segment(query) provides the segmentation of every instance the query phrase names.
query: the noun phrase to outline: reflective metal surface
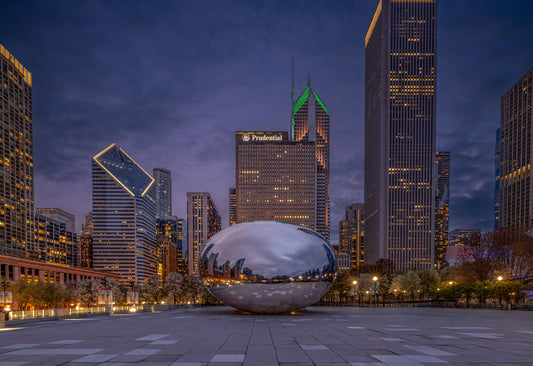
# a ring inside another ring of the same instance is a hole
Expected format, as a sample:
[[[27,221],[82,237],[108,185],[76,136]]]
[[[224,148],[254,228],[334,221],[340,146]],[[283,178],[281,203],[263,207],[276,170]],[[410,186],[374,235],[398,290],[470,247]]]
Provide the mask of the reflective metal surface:
[[[238,309],[258,313],[281,313],[305,307],[315,302],[325,294],[334,280],[336,263],[333,249],[321,235],[310,229],[299,226],[269,221],[260,221],[238,224],[224,229],[209,239],[200,254],[199,267],[201,275],[208,285],[211,293],[222,302]]]

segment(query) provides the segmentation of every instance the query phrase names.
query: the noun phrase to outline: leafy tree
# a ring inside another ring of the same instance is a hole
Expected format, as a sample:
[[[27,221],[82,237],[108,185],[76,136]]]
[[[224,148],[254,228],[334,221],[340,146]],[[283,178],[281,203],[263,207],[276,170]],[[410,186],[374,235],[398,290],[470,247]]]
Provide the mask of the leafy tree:
[[[153,275],[148,277],[141,286],[140,292],[140,296],[141,300],[149,304],[156,304],[160,302],[164,297],[164,293],[161,287],[160,277],[157,275]]]
[[[19,281],[13,285],[13,289],[14,301],[17,305],[19,310],[26,310],[31,303],[33,298],[32,289],[31,284],[25,281]]]
[[[104,288],[102,284],[99,280],[83,280],[78,282],[73,285],[73,295],[76,300],[85,306],[89,307],[97,305],[98,297],[98,291]]]
[[[345,298],[350,296],[350,292],[352,285],[353,280],[351,276],[349,271],[345,270],[342,270],[338,272],[332,285],[324,297],[336,299]]]
[[[415,300],[417,294],[418,294],[420,287],[420,278],[414,271],[409,271],[409,272],[395,276],[392,282],[392,289],[398,289],[404,294],[411,300]]]
[[[439,279],[439,274],[435,270],[431,269],[425,269],[418,272],[418,276],[420,280],[421,299],[425,299],[426,297],[431,296],[435,293],[438,287]]]
[[[197,276],[191,275],[186,275],[183,280],[181,284],[181,290],[182,298],[185,302],[190,303],[200,302],[204,298],[205,294],[205,287],[202,282]]]
[[[165,279],[163,286],[164,290],[166,294],[166,301],[169,303],[175,304],[179,303],[180,298],[182,291],[181,285],[183,281],[183,277],[180,273],[173,272],[168,275]]]
[[[477,298],[479,303],[482,304],[486,303],[487,299],[494,295],[495,291],[495,286],[494,282],[490,281],[477,281],[473,283],[473,290]]]
[[[363,273],[354,279],[357,281],[358,285],[358,291],[357,296],[359,304],[360,303],[362,299],[369,297],[370,289],[371,284],[373,275],[372,275],[368,273]]]

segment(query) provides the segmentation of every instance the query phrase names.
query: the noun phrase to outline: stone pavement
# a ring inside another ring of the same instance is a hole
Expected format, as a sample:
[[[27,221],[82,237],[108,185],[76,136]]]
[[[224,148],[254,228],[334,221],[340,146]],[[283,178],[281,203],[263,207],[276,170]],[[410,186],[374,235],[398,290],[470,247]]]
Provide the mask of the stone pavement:
[[[313,307],[293,314],[261,316],[242,313],[227,307],[206,307],[155,313],[140,313],[33,323],[0,329],[0,366],[35,365],[129,365],[138,364],[158,366],[242,365],[251,366],[283,365],[288,366],[325,365],[389,366],[452,365],[533,365],[533,312],[490,310],[440,309],[430,308],[389,308]]]

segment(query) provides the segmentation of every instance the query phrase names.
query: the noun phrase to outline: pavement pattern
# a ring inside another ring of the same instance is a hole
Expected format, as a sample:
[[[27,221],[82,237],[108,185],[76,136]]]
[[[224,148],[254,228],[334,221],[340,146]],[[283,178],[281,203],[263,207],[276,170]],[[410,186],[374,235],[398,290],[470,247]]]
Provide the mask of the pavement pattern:
[[[117,314],[109,316],[28,323],[0,328],[0,366],[37,365],[130,365],[137,364],[157,366],[230,366],[234,365],[255,366],[280,365],[284,366],[333,365],[368,366],[473,365],[533,365],[533,312],[517,311],[416,308],[383,308],[315,307],[285,315],[252,315],[221,306],[186,309],[156,313]]]

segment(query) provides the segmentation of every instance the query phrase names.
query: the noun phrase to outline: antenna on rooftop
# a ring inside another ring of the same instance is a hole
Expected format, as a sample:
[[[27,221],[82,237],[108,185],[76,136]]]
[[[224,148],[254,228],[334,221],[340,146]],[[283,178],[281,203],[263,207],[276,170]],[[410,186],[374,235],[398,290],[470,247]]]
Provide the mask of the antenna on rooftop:
[[[295,125],[294,117],[294,86],[294,56],[293,54],[291,65],[291,78],[292,82],[291,95],[291,116],[290,121],[291,119],[290,126],[290,140],[293,141],[294,139],[294,123]]]

